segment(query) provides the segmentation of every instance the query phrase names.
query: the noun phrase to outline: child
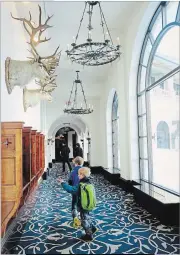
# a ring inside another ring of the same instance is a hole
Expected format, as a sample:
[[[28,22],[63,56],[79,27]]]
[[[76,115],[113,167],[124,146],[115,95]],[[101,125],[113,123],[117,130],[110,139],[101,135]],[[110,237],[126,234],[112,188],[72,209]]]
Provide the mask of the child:
[[[70,174],[69,179],[68,181],[69,185],[76,186],[78,184],[79,184],[78,170],[81,168],[84,162],[84,160],[83,158],[78,156],[79,157],[76,157],[73,161],[73,162],[75,165],[75,166]],[[81,225],[80,221],[77,216],[77,195],[72,194],[72,211],[73,223],[73,227],[77,227]]]
[[[91,192],[93,189],[94,195],[94,197],[92,197],[92,192],[88,194],[90,194],[88,204],[92,205],[93,203],[91,202],[94,202],[94,207],[95,205],[95,200],[96,202],[94,187],[90,182],[89,178],[90,176],[90,169],[86,167],[83,167],[78,170],[78,174],[80,182],[75,186],[71,186],[66,183],[60,178],[59,181],[64,189],[68,192],[72,194],[76,194],[77,196],[77,206],[80,213],[81,220],[81,224],[86,234],[81,237],[82,240],[85,241],[92,241],[93,239],[92,235],[97,231],[96,227],[92,224],[89,214],[90,210],[89,209],[87,210],[84,209],[84,203],[82,200],[83,196],[81,195],[84,194],[82,188],[81,188],[82,186],[84,190],[84,187],[89,185],[89,189],[86,189],[86,193],[91,187]]]

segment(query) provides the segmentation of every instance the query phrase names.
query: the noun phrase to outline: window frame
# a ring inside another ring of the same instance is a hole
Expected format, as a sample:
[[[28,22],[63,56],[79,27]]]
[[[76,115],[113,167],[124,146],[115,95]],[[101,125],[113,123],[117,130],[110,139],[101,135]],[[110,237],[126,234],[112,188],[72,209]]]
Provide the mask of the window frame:
[[[164,36],[172,27],[176,26],[180,26],[180,2],[178,4],[174,21],[168,24],[167,23],[166,13],[166,8],[170,2],[161,2],[157,8],[151,20],[148,28],[146,32],[142,46],[142,49],[140,55],[138,68],[137,79],[137,89],[136,87],[137,95],[137,112],[138,120],[137,118],[138,124],[138,141],[139,151],[140,153],[140,138],[142,138],[140,135],[142,132],[139,119],[143,116],[142,115],[146,117],[147,141],[147,149],[148,171],[148,182],[152,184],[153,176],[153,172],[152,149],[152,140],[151,125],[150,102],[150,90],[157,87],[170,77],[174,75],[180,71],[180,65],[156,81],[151,84],[151,69],[154,56],[159,45]],[[160,13],[162,16],[162,28],[156,38],[153,37],[152,30]],[[143,60],[146,53],[146,48],[148,40],[149,39],[152,45],[152,46],[147,63],[147,66],[144,65]],[[142,67],[146,67],[146,72],[144,88],[145,89],[141,90],[141,71]],[[142,95],[145,97],[145,113],[140,113],[139,109],[142,109],[140,104]],[[142,159],[139,154],[139,174],[140,180],[143,180],[142,175],[141,166],[140,168],[140,163]],[[174,191],[170,191],[172,192],[177,193]],[[169,190],[167,187],[167,191]],[[163,188],[166,189],[166,187]]]

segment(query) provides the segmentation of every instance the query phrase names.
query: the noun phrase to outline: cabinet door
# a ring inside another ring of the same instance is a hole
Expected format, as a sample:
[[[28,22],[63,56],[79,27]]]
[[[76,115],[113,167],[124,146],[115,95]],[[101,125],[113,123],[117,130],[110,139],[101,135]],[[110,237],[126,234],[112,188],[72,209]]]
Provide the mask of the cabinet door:
[[[2,222],[1,230],[2,234],[5,230],[8,222],[15,213],[18,208],[22,194],[22,130],[23,122],[2,122],[1,125],[1,224]]]

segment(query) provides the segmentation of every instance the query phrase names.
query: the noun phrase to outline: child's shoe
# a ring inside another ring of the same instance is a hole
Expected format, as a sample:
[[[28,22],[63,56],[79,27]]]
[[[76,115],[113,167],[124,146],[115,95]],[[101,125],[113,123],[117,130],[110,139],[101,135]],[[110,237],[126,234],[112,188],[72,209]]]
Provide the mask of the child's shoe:
[[[82,236],[81,237],[80,239],[86,242],[89,242],[93,240],[92,234],[86,234]]]
[[[94,226],[92,226],[92,234],[93,234],[98,231],[98,230],[99,229]]]
[[[80,227],[81,225],[81,221],[77,218],[79,217],[75,217],[73,220],[73,227],[76,228]]]

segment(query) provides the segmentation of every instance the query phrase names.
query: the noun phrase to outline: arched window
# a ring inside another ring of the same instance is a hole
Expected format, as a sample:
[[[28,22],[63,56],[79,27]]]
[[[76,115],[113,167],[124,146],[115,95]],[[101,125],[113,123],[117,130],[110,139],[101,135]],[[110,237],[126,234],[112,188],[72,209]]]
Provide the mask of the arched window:
[[[163,121],[162,121],[158,123],[157,128],[157,148],[168,149],[170,148],[170,141],[169,128],[167,123]]]
[[[138,104],[139,142],[140,166],[140,177],[151,183],[155,183],[173,191],[179,193],[179,151],[172,150],[172,148],[168,150],[159,150],[159,148],[170,148],[169,133],[173,128],[174,121],[179,121],[179,95],[178,91],[180,84],[180,53],[179,49],[180,41],[180,2],[161,2],[154,15],[151,21],[146,34],[142,48],[139,64],[138,77],[138,90],[137,88]],[[157,132],[157,141],[155,138],[157,123],[159,123]],[[170,123],[168,128],[165,124],[165,122]],[[163,118],[164,122],[160,124],[160,122]]]
[[[118,118],[119,120],[118,113],[118,100],[117,93],[115,92],[112,105],[112,149],[113,163],[113,167],[114,169],[119,168],[119,152],[118,135]]]

